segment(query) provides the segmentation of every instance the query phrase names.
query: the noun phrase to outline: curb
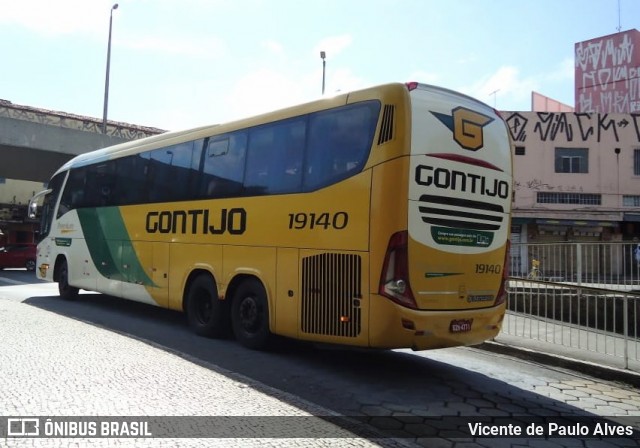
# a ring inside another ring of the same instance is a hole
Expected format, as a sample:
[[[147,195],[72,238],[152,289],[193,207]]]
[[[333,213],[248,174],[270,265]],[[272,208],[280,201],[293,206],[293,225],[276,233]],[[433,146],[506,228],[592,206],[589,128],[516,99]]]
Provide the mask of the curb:
[[[495,353],[504,354],[518,358],[576,371],[605,380],[625,383],[634,387],[640,388],[640,374],[630,370],[622,369],[606,366],[562,356],[539,352],[529,349],[521,347],[517,347],[493,341],[489,341],[473,347],[483,350]]]

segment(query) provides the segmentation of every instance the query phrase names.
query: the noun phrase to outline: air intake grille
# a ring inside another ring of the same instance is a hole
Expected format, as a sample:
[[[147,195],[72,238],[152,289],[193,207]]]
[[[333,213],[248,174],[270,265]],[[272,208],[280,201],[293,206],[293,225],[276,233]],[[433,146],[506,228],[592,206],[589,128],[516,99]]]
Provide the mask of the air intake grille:
[[[350,337],[357,337],[361,330],[361,257],[356,255],[327,253],[304,258],[303,262],[302,293],[302,331],[306,333]]]
[[[422,219],[425,223],[455,228],[489,231],[498,230],[503,222],[504,218],[504,210],[502,206],[496,204],[478,201],[456,198],[428,195],[421,195],[419,210],[422,215]]]
[[[379,137],[378,142],[378,146],[392,139],[393,138],[394,124],[395,106],[391,105],[384,105],[383,115]]]

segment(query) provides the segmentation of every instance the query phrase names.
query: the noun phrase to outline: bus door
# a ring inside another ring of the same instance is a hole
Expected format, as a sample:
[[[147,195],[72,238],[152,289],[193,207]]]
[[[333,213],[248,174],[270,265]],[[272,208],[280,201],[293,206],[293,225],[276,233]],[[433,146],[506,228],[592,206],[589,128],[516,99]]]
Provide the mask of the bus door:
[[[298,338],[299,320],[300,285],[299,272],[299,250],[294,248],[277,248],[277,271],[275,308],[275,320],[276,332],[281,335],[294,338]]]

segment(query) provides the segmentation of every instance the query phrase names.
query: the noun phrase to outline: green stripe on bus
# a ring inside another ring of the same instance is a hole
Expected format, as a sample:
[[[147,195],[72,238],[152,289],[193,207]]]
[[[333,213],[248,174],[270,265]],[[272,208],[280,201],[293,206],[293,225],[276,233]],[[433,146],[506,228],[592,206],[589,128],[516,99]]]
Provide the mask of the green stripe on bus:
[[[77,210],[78,215],[89,251],[94,264],[102,276],[110,279],[141,284],[147,286],[155,286],[153,282],[145,272],[135,252],[118,207],[105,207],[103,208],[83,208]]]

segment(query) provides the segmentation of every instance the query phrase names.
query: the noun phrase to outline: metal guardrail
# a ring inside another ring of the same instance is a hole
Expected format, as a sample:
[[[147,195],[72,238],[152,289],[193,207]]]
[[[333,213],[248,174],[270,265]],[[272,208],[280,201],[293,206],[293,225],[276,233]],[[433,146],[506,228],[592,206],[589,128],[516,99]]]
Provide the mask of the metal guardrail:
[[[613,357],[622,362],[622,367],[629,369],[640,364],[640,249],[637,243],[555,243],[551,244],[513,244],[511,251],[511,275],[508,286],[508,310],[503,327],[503,334],[559,345],[575,350],[583,350]]]
[[[516,278],[526,278],[558,282],[571,282],[585,286],[611,288],[612,285],[624,285],[635,286],[640,292],[640,244],[636,243],[612,242],[608,243],[596,242],[584,242],[568,243],[554,243],[528,244],[513,244],[510,253],[510,275]]]

